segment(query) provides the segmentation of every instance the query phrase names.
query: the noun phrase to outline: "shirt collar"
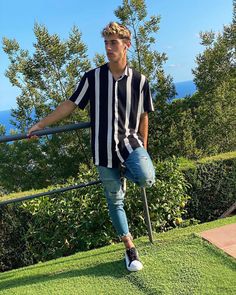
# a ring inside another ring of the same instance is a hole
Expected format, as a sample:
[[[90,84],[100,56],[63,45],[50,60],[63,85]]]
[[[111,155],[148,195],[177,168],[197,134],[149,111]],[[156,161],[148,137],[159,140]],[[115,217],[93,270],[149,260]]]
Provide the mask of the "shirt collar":
[[[124,77],[125,76],[129,76],[129,71],[130,73],[129,68],[128,64],[127,64],[123,73],[122,74],[120,79]],[[109,71],[109,66],[107,62],[107,67]]]
[[[129,76],[129,68],[128,64],[127,64],[122,76]]]

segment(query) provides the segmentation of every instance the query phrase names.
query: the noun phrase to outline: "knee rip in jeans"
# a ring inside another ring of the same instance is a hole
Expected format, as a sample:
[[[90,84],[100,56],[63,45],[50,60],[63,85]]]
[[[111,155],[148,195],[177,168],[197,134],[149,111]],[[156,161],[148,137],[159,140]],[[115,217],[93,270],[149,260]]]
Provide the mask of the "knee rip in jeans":
[[[144,160],[147,160],[147,158],[148,157],[144,156],[139,157]]]
[[[154,184],[154,180],[152,179],[147,179],[146,182],[146,187],[150,187]]]
[[[151,187],[154,183],[154,178],[145,178],[141,180],[139,184],[141,187]]]

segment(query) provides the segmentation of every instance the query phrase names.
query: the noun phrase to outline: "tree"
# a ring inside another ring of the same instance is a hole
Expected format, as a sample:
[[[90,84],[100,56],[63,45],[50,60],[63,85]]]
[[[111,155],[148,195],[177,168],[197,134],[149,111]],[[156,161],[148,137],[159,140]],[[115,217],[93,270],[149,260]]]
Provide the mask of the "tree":
[[[235,115],[236,111],[236,83],[235,79],[236,75],[236,52],[235,48],[236,42],[236,23],[235,19],[236,1],[234,1],[234,14],[232,24],[223,27],[223,32],[216,35],[213,31],[201,33],[202,40],[201,43],[206,47],[203,53],[197,56],[197,67],[193,70],[194,78],[198,91],[190,97],[173,101],[164,108],[161,114],[161,128],[159,134],[159,149],[156,149],[158,153],[163,159],[171,155],[182,156],[195,159],[201,156],[236,150],[236,119]]]
[[[176,99],[171,102],[165,110],[163,117],[163,128],[162,133],[160,137],[160,146],[164,147],[159,151],[161,158],[167,158],[174,154],[177,157],[185,157],[195,159],[201,155],[201,151],[196,146],[195,132],[196,128],[195,118],[196,118],[194,101],[191,96],[189,96],[182,99]]]
[[[233,18],[232,23],[228,25],[223,27],[223,32],[217,34],[211,31],[209,32],[201,32],[200,35],[201,39],[201,43],[205,48],[204,52],[196,57],[197,67],[193,71],[194,77],[194,81],[199,91],[203,93],[210,93],[220,85],[226,81],[228,81],[236,76],[236,21],[235,17],[236,5],[236,1],[234,0],[233,3]]]
[[[83,73],[91,67],[86,53],[87,49],[81,38],[81,33],[77,27],[73,27],[72,31],[67,41],[61,41],[57,34],[50,35],[46,27],[36,23],[34,27],[34,31],[36,39],[34,46],[35,51],[31,57],[28,51],[21,49],[17,41],[3,38],[3,48],[10,60],[10,65],[6,74],[13,86],[17,86],[21,90],[21,94],[17,98],[17,107],[11,114],[17,120],[12,123],[22,131],[30,125],[33,121],[38,120],[53,110],[59,103],[68,98]]]
[[[159,137],[162,133],[162,121],[163,119],[162,114],[169,101],[169,99],[175,95],[175,89],[172,78],[164,74],[163,65],[167,59],[166,53],[159,53],[155,48],[156,36],[159,30],[160,16],[151,16],[148,18],[147,8],[144,0],[123,0],[122,5],[115,10],[115,14],[122,24],[128,27],[132,34],[132,46],[129,53],[129,64],[146,76],[150,83],[153,95],[155,111],[150,117],[150,134],[153,134],[149,139],[149,147],[153,155],[158,154],[157,150],[159,150]]]
[[[196,143],[198,148],[204,151],[205,154],[215,154],[223,152],[234,151],[236,148],[236,102],[236,79],[231,78],[227,81],[222,81],[220,85],[210,93],[205,93],[204,96],[205,101],[197,108],[196,113],[196,117],[197,131],[195,134]],[[200,101],[203,101],[202,96]]]
[[[233,2],[233,19],[231,24],[223,27],[222,33],[215,34],[213,31],[209,32],[201,33],[202,43],[206,48],[203,53],[198,55],[196,59],[197,67],[193,70],[194,78],[198,90],[198,94],[196,123],[198,126],[195,136],[198,148],[202,149],[206,154],[215,154],[221,152],[231,151],[236,149],[236,121],[235,117],[236,109],[236,90],[235,86],[236,82],[236,20],[235,18],[236,4],[235,0]]]
[[[17,108],[11,111],[14,118],[13,124],[22,132],[25,132],[32,124],[48,114],[61,102],[66,99],[71,95],[76,84],[84,72],[90,68],[90,63],[87,57],[87,49],[81,38],[81,33],[77,27],[73,27],[67,40],[62,41],[57,34],[50,34],[44,25],[35,24],[34,29],[36,40],[34,44],[34,51],[31,56],[29,51],[21,49],[17,41],[3,38],[3,48],[10,60],[10,65],[6,73],[12,85],[17,87],[21,90],[21,94],[17,98]],[[70,176],[75,176],[78,172],[78,167],[81,162],[90,166],[90,154],[89,133],[86,129],[85,131],[66,133],[62,135],[55,135],[42,139],[40,142],[41,167],[44,167],[44,180],[41,179],[41,184],[50,183],[57,183]],[[39,166],[35,164],[32,166],[28,157],[21,157],[17,152],[17,146],[20,147],[19,143],[14,143],[12,147],[20,158],[18,164],[24,166],[26,172],[28,170],[37,175]],[[63,120],[60,124],[77,121],[88,121],[88,112],[81,111],[77,109],[68,119]],[[33,187],[38,185],[36,178],[35,181],[30,181],[29,186]],[[9,166],[9,173],[14,173],[12,169],[17,165],[16,162],[13,166]],[[30,155],[30,151],[31,145],[24,145]],[[32,149],[32,155],[36,153]],[[20,182],[18,182],[20,190]],[[26,163],[22,162],[24,159]],[[17,168],[21,171],[20,167]]]

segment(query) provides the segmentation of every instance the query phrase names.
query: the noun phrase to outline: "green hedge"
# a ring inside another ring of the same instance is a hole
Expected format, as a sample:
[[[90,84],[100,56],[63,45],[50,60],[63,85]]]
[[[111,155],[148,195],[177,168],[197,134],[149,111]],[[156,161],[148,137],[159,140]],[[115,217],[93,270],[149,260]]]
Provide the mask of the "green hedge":
[[[52,197],[44,197],[30,201],[1,207],[0,214],[0,271],[3,271],[71,254],[75,252],[99,247],[118,241],[110,220],[102,186],[98,185],[68,192]],[[186,219],[196,219],[202,222],[213,220],[217,218],[235,202],[236,196],[236,158],[233,153],[221,155],[207,159],[203,159],[196,163],[191,163],[192,168],[187,169],[186,161],[184,165],[184,169],[180,171],[176,159],[156,164],[157,181],[153,187],[147,190],[148,201],[153,229],[157,231],[165,231],[177,226],[181,221],[182,215]],[[133,184],[128,182],[126,201],[125,205],[131,231],[135,238],[146,234],[146,227],[143,215],[143,205],[140,196],[140,189]],[[80,168],[87,173],[75,180],[71,179],[66,185],[85,182],[97,179],[97,173],[82,167]],[[20,197],[21,193],[10,197]]]
[[[1,227],[5,229],[1,232],[0,241],[0,271],[7,270],[34,263],[72,254],[78,251],[86,250],[103,246],[117,241],[117,237],[110,220],[102,186],[98,185],[77,190],[67,192],[62,195],[57,195],[53,197],[43,197],[17,204],[4,206],[1,210]],[[175,159],[162,163],[158,163],[156,167],[157,181],[152,188],[147,189],[147,193],[150,210],[153,229],[156,231],[164,231],[177,226],[185,212],[184,206],[189,197],[186,193],[187,189],[187,185],[183,173],[179,171],[176,160]],[[142,236],[147,234],[143,214],[143,206],[140,194],[140,189],[133,184],[128,182],[127,189],[127,195],[125,205],[131,231],[134,237]],[[81,171],[87,171],[83,177],[78,177],[77,183],[85,182],[97,179],[96,171],[87,170],[86,167],[81,167]],[[72,180],[66,184],[75,184],[75,180]]]
[[[191,184],[188,190],[188,194],[192,197],[188,203],[187,210],[187,218],[194,218],[199,220],[202,222],[211,221],[220,217],[236,200],[236,159],[235,154],[231,153],[227,159],[227,155],[221,155],[206,159],[202,159],[201,162],[195,164],[194,168],[185,170],[186,181]]]
[[[29,229],[28,221],[30,220],[31,214],[25,210],[22,210],[19,205],[14,204],[0,209],[0,271],[4,271],[16,268],[20,266],[28,265],[32,264],[36,262],[30,252],[29,243],[25,238]]]

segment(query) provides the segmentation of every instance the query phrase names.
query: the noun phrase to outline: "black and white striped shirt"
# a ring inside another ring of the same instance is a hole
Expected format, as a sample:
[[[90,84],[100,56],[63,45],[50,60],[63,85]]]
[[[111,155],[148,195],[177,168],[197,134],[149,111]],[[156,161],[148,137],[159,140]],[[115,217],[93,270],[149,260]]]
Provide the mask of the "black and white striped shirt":
[[[79,108],[84,109],[90,100],[90,114],[92,134],[92,148],[94,164],[111,168],[118,167],[119,163],[124,162],[132,151],[138,147],[143,146],[143,139],[138,131],[141,113],[153,111],[152,99],[148,82],[144,75],[127,66],[122,76],[117,80],[114,79],[107,63],[102,66],[86,72],[70,98]]]

